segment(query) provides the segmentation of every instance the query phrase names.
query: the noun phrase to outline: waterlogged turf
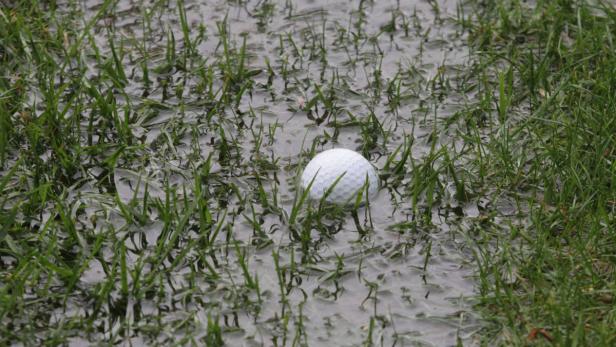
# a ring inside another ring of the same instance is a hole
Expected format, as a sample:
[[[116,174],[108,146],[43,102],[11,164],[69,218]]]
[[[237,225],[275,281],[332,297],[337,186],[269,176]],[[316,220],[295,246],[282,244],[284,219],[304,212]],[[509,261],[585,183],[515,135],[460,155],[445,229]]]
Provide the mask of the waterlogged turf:
[[[458,7],[453,1],[410,4],[391,2],[160,2],[141,4],[132,2],[61,2],[39,6],[41,40],[57,40],[52,43],[34,42],[21,58],[32,65],[16,67],[12,79],[23,81],[21,116],[47,120],[35,129],[26,120],[14,126],[13,132],[39,132],[26,139],[16,138],[6,152],[3,206],[13,225],[3,242],[3,294],[12,300],[2,307],[3,340],[23,343],[107,341],[137,344],[202,343],[237,345],[360,345],[364,343],[446,345],[466,340],[479,326],[466,298],[474,294],[473,267],[459,230],[463,215],[478,212],[456,202],[453,181],[438,172],[445,147],[460,141],[438,125],[463,106],[467,99],[457,79],[468,57],[464,32],[455,19]],[[383,191],[353,218],[351,212],[305,200],[298,188],[302,168],[318,151],[341,146],[359,151],[381,169]],[[11,10],[2,11],[10,23]]]
[[[614,345],[614,335],[614,164],[616,123],[608,116],[616,111],[613,42],[616,12],[609,4],[562,1],[517,2],[395,1],[117,1],[9,2],[0,11],[0,345],[83,345],[87,344],[249,346],[309,346],[592,345]],[[299,188],[303,166],[319,152],[338,146],[358,151],[379,168],[382,188],[376,197],[346,209],[311,200]]]

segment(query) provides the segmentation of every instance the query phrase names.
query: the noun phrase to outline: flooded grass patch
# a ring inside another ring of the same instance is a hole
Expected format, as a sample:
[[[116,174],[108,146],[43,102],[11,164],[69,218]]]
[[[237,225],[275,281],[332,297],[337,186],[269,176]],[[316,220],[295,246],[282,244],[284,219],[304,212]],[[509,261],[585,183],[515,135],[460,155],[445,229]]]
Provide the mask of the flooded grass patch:
[[[541,2],[532,7],[521,2],[373,1],[102,1],[14,2],[0,9],[0,193],[0,344],[49,345],[101,343],[143,345],[336,345],[433,346],[544,343],[609,345],[613,340],[612,202],[613,88],[613,9],[607,5]],[[349,209],[308,199],[299,182],[304,165],[318,153],[337,146],[356,150],[379,168],[382,189],[374,199]]]
[[[447,210],[450,175],[456,155],[448,150],[454,141],[439,130],[441,121],[465,106],[466,97],[456,82],[467,60],[464,29],[455,18],[456,3],[400,4],[396,2],[233,2],[157,1],[152,3],[67,1],[28,7],[25,1],[3,11],[3,24],[8,30],[4,59],[7,109],[3,142],[3,239],[3,340],[26,344],[105,341],[111,343],[241,345],[389,344],[438,345],[467,341],[480,328],[469,301],[473,294],[472,259],[441,210]],[[382,193],[373,200],[348,210],[305,198],[298,181],[305,164],[317,153],[336,146],[357,150],[382,170]]]

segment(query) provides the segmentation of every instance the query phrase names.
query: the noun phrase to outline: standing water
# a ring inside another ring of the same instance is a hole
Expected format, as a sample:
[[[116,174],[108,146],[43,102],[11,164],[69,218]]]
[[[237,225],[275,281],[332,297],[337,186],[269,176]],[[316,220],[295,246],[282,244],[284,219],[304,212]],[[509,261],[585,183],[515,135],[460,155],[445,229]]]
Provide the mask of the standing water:
[[[98,153],[66,197],[66,206],[85,206],[74,211],[77,232],[92,236],[105,235],[96,256],[89,257],[65,304],[54,309],[47,325],[97,316],[93,330],[67,329],[70,343],[104,340],[142,345],[223,341],[229,346],[356,346],[370,343],[386,346],[442,346],[474,343],[472,334],[481,327],[470,302],[474,292],[472,259],[461,231],[464,217],[475,213],[458,200],[453,179],[435,168],[447,164],[447,151],[459,149],[460,140],[446,122],[469,101],[461,82],[468,56],[465,33],[456,20],[463,9],[456,1],[267,1],[120,1],[111,5],[97,1],[59,1],[58,15],[74,23],[86,44],[78,62],[72,62],[108,103],[111,99],[126,127],[114,125],[94,99],[90,100],[81,122],[83,146],[106,143],[110,149]],[[310,158],[330,148],[347,148],[360,153],[379,169],[381,184],[379,194],[354,212],[302,198],[299,177]],[[101,305],[90,300],[104,290],[109,300]],[[45,310],[42,302],[30,305],[29,310]],[[117,276],[116,285],[107,288],[111,276]],[[114,152],[122,141],[122,153]]]

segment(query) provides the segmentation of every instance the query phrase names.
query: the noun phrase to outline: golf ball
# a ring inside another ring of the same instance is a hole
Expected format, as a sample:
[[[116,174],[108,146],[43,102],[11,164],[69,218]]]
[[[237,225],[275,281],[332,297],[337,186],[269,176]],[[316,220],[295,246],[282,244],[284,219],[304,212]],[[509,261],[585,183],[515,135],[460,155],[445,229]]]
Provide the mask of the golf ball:
[[[347,149],[338,148],[327,150],[317,155],[306,165],[301,178],[301,184],[303,189],[307,189],[311,182],[315,179],[310,188],[309,195],[312,199],[319,200],[325,195],[329,188],[334,187],[325,200],[329,202],[337,204],[354,203],[358,192],[364,188],[366,183],[368,184],[368,197],[371,198],[376,194],[379,188],[379,181],[376,169],[371,163],[360,154],[354,151]],[[340,176],[340,180],[333,186],[336,181]]]

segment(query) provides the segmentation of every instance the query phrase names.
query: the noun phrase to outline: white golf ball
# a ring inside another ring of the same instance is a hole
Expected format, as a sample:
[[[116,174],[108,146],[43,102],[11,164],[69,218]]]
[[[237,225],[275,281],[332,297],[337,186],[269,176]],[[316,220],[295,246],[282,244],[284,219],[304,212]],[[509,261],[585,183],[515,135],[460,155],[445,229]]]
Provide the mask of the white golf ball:
[[[378,192],[379,186],[379,181],[376,169],[371,163],[360,154],[354,151],[347,149],[338,148],[327,150],[317,155],[309,162],[305,168],[301,178],[301,182],[303,189],[307,189],[314,177],[314,181],[310,188],[309,195],[311,199],[319,200],[325,195],[329,188],[333,186],[337,179],[341,177],[325,200],[329,202],[337,204],[354,203],[359,191],[364,189],[366,182],[368,185],[368,195],[370,199]]]

